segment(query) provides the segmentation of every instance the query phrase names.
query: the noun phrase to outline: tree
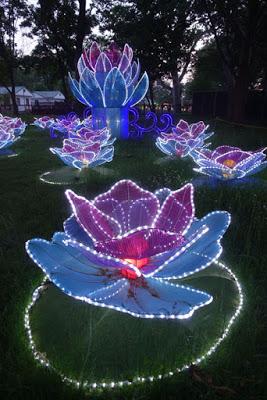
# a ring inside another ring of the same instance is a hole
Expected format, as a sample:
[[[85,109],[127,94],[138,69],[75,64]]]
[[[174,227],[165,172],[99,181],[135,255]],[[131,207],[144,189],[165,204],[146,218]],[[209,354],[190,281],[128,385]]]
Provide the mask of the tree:
[[[18,28],[24,24],[21,19],[27,17],[28,9],[26,1],[22,0],[0,0],[0,85],[5,86],[11,97],[14,115],[18,115],[18,108],[16,100],[15,81],[16,80],[15,71],[18,65],[18,53],[16,48],[15,37]]]
[[[227,0],[223,1],[217,0],[206,0],[199,1],[200,7],[205,13],[207,17],[207,22],[211,31],[214,36],[219,53],[228,75],[229,99],[229,104],[228,115],[229,119],[236,121],[242,121],[244,118],[249,85],[254,78],[255,65],[257,52],[262,39],[263,28],[267,22],[267,9],[265,0]]]
[[[196,52],[194,61],[191,66],[192,70],[192,77],[186,85],[186,90],[189,94],[197,90],[215,90],[226,89],[226,74],[224,68],[222,68],[220,56],[216,47],[214,40],[209,42]]]
[[[189,66],[195,47],[203,32],[197,25],[198,17],[194,10],[194,1],[190,0],[168,0],[154,0],[150,1],[142,0],[134,0],[130,2],[121,0],[114,2],[107,2],[103,0],[98,0],[97,4],[99,11],[99,22],[102,32],[110,31],[113,35],[113,39],[120,44],[126,41],[133,47],[135,52],[140,59],[142,66],[148,73],[150,80],[150,95],[152,106],[154,102],[153,95],[153,85],[154,81],[164,76],[172,80],[173,102],[176,116],[180,111],[181,97],[181,82]]]
[[[66,98],[70,97],[66,81],[66,78],[69,71],[75,71],[77,61],[82,51],[84,39],[91,32],[95,19],[91,12],[91,7],[86,10],[86,0],[39,0],[37,5],[31,7],[32,34],[38,36],[38,43],[33,53],[39,69],[41,65],[45,65],[51,70],[52,65],[54,75],[61,79],[62,88]]]

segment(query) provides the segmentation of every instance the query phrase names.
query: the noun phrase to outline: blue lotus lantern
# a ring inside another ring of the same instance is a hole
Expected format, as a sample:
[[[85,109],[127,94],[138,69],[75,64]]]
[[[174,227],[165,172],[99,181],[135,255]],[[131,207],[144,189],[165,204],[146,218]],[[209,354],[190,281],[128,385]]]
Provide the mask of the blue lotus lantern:
[[[129,45],[125,44],[122,52],[115,44],[111,44],[106,50],[102,51],[97,43],[93,42],[89,49],[85,49],[78,62],[77,66],[79,74],[79,82],[70,76],[70,87],[75,97],[82,103],[92,108],[93,128],[98,130],[107,126],[113,137],[128,138],[129,134],[129,120],[128,115],[129,107],[133,106],[143,99],[148,89],[149,81],[146,71],[139,81],[140,69],[140,65],[139,61],[133,61],[133,51]]]
[[[223,211],[211,212],[201,219],[195,219],[194,190],[192,185],[188,184],[175,191],[164,188],[154,193],[143,189],[130,180],[123,180],[118,182],[108,191],[99,195],[92,201],[78,195],[70,190],[65,191],[72,209],[72,214],[64,223],[64,232],[55,233],[51,242],[41,239],[33,239],[27,242],[26,247],[28,253],[33,260],[45,273],[53,283],[69,296],[96,306],[106,307],[141,318],[184,319],[191,317],[196,310],[211,303],[213,299],[210,294],[180,283],[168,282],[174,280],[181,280],[208,267],[221,256],[222,248],[220,242],[230,223],[230,215]]]

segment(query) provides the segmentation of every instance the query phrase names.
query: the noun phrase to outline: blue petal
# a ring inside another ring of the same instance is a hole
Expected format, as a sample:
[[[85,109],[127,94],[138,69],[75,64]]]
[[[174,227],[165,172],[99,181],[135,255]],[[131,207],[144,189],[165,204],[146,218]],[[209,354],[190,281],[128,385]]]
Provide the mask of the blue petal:
[[[176,142],[175,140],[171,140],[165,141],[160,138],[158,138],[156,142],[156,146],[164,153],[168,155],[174,155],[176,152],[175,148]]]
[[[79,86],[78,82],[69,75],[69,85],[73,95],[83,104],[89,106],[87,105],[91,106],[90,102],[87,101],[82,95],[79,90]]]
[[[76,241],[85,245],[93,248],[93,242],[92,240],[81,227],[77,221],[74,215],[73,215],[67,219],[63,224],[66,234]]]
[[[246,172],[246,176],[254,175],[254,174],[259,172],[263,170],[267,167],[267,161],[265,161],[260,164],[256,164],[256,165]]]
[[[121,72],[115,66],[108,74],[105,81],[104,86],[104,93],[105,103],[106,107],[112,107],[116,108],[121,107],[124,103],[126,99],[127,95],[127,92],[125,80]]]
[[[211,302],[213,298],[209,294],[180,285],[175,285],[152,278],[148,278],[136,284],[137,281],[126,281],[124,286],[114,296],[101,300],[105,306],[111,307],[138,317],[149,318],[166,318],[175,319],[173,318],[183,319],[191,317],[195,310]]]
[[[80,78],[79,86],[80,92],[82,95],[91,106],[96,107],[102,107],[104,106],[103,99],[103,95],[100,87],[94,75],[89,69],[85,69],[81,77]]]
[[[220,169],[225,168],[227,169],[229,167],[223,166],[220,164],[215,162],[215,161],[205,158],[197,157],[196,156],[195,161],[198,165],[202,167],[213,168],[218,168]]]
[[[213,298],[206,293],[180,285],[173,285],[157,279],[140,277],[136,280],[127,280],[119,276],[117,268],[126,267],[118,261],[100,256],[94,252],[80,248],[78,244],[74,247],[66,244],[67,235],[58,231],[54,236],[52,243],[39,239],[33,239],[26,244],[27,251],[30,256],[43,270],[52,282],[67,294],[84,301],[118,310],[135,316],[151,318],[176,318],[180,319],[189,318],[195,310],[211,302]]]
[[[140,73],[141,67],[138,59],[138,62],[134,61],[132,65],[132,71],[131,82],[130,80],[129,85],[134,87],[134,86],[138,80]]]
[[[88,166],[84,164],[81,160],[77,159],[74,159],[72,163],[72,167],[73,167],[80,170],[83,168],[88,168]]]
[[[214,135],[214,132],[207,132],[209,133],[203,132],[204,133],[199,136],[204,140],[208,139],[209,138]]]
[[[172,192],[171,189],[167,188],[163,188],[161,189],[160,189],[154,192],[154,193],[158,199],[160,203],[161,206],[165,200],[170,194]]]
[[[65,153],[64,154],[60,148],[50,148],[50,150],[52,153],[57,155],[65,164],[69,166],[74,167],[74,162],[77,160],[74,157],[69,154]]]
[[[0,149],[6,149],[11,146],[14,142],[14,140],[8,140],[10,141],[0,142]]]
[[[252,168],[253,168],[253,166],[260,163],[264,160],[265,160],[266,156],[264,153],[257,153],[253,154],[249,157],[238,164],[237,167],[238,169],[243,171],[246,172]]]
[[[33,239],[26,243],[26,248],[28,253],[33,260],[45,273],[54,284],[69,295],[83,297],[90,297],[90,293],[116,282],[121,279],[117,272],[118,268],[126,267],[117,261],[108,259],[98,255],[92,251],[83,249],[78,246],[74,247],[63,243],[60,237],[56,236],[56,241],[51,243],[41,239]]]
[[[194,169],[194,171],[202,173],[209,176],[217,178],[222,180],[237,179],[241,178],[245,176],[245,174],[243,171],[236,169],[231,170],[230,168],[218,167],[202,167],[198,169]],[[225,176],[228,172],[229,176]]]
[[[173,254],[169,259],[165,260],[163,259],[164,262],[159,269],[149,274],[150,275],[156,278],[167,279],[178,279],[194,273],[208,266],[220,256],[222,249],[220,244],[220,240],[228,227],[230,222],[230,213],[217,211],[209,214],[200,220],[193,222],[186,235],[189,244],[186,244],[184,249],[179,250],[178,254]],[[208,231],[195,241],[191,239],[204,229],[202,228],[208,228]],[[153,265],[153,258],[151,262]]]
[[[90,167],[95,167],[99,165],[101,165],[107,162],[111,162],[113,158],[114,154],[114,146],[108,146],[110,147],[106,147],[102,148],[98,156],[97,160],[93,161],[90,165]]]
[[[128,99],[125,105],[129,106],[127,107],[133,106],[142,100],[146,94],[147,91],[149,86],[149,81],[147,73],[145,72],[142,76],[140,80],[136,86],[133,92],[129,98]]]

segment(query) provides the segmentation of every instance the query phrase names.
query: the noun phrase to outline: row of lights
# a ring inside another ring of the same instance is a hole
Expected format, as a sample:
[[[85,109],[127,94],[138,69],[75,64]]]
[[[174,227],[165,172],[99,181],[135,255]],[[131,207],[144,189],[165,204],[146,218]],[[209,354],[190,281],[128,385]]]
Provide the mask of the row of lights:
[[[25,310],[24,320],[24,324],[29,342],[29,345],[35,360],[45,367],[59,374],[63,382],[70,384],[77,388],[82,388],[86,390],[100,389],[121,387],[128,386],[138,383],[152,382],[166,378],[171,377],[175,374],[188,370],[191,366],[189,364],[185,364],[181,367],[167,373],[163,374],[147,376],[138,376],[132,379],[133,380],[105,382],[98,382],[90,383],[86,381],[83,382],[69,377],[58,371],[43,354],[39,352],[34,341],[30,323],[30,313],[36,302],[46,288],[45,283],[47,278],[45,277],[41,285],[34,290],[31,301],[27,306]],[[208,351],[199,357],[192,361],[191,365],[195,365],[199,364],[212,355],[217,349],[222,342],[229,334],[232,326],[243,308],[244,298],[241,285],[233,272],[226,266],[220,262],[216,261],[215,264],[226,270],[233,279],[239,295],[239,300],[238,305],[234,313],[230,319],[223,333],[208,350]]]

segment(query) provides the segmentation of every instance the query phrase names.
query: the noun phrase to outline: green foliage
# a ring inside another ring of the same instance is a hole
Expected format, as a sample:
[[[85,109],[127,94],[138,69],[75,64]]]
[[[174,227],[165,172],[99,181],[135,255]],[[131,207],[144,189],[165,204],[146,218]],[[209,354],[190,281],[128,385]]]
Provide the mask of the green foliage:
[[[237,275],[241,282],[245,293],[244,309],[228,338],[210,359],[200,367],[199,375],[185,373],[151,384],[142,384],[120,390],[97,392],[86,396],[82,390],[74,389],[61,382],[57,376],[46,369],[36,365],[29,350],[23,323],[24,310],[30,299],[30,293],[42,279],[42,274],[25,253],[24,241],[34,237],[49,239],[54,232],[62,229],[62,222],[71,212],[64,195],[64,187],[45,184],[39,181],[39,175],[46,171],[61,167],[62,163],[48,151],[49,147],[60,145],[61,140],[51,140],[48,131],[42,132],[34,127],[28,127],[26,133],[14,146],[20,156],[0,161],[1,194],[0,199],[0,239],[1,275],[0,284],[1,324],[0,337],[1,371],[0,390],[3,399],[22,400],[43,400],[47,399],[72,400],[101,399],[109,400],[128,399],[144,400],[149,399],[177,399],[177,392],[182,400],[218,400],[231,398],[230,389],[237,394],[232,399],[261,400],[265,398],[266,367],[265,356],[266,328],[265,324],[266,306],[264,299],[266,295],[266,235],[264,223],[266,216],[266,190],[263,184],[267,178],[266,171],[260,174],[262,185],[241,189],[237,187],[227,190],[202,186],[196,187],[196,202],[197,216],[201,217],[211,210],[222,209],[232,213],[232,223],[223,240],[224,251],[222,257]],[[115,144],[115,157],[110,166],[118,172],[119,176],[107,182],[100,179],[84,185],[78,185],[72,189],[89,198],[104,191],[119,178],[130,178],[151,191],[165,186],[177,189],[185,182],[198,177],[193,171],[190,161],[183,160],[164,162],[160,165],[153,162],[162,156],[151,140],[119,142]],[[226,143],[252,149],[264,146],[266,131],[249,128],[239,128],[211,121],[211,129],[215,131],[214,146]],[[52,320],[50,328],[53,335],[54,325]],[[66,339],[62,333],[62,346]]]
[[[120,1],[107,3],[109,2],[98,0],[98,4],[100,28],[102,32],[109,30],[115,41],[121,44],[126,41],[133,47],[141,62],[144,69],[148,71],[151,79],[154,80],[173,71],[182,72],[184,64],[187,63],[188,57],[191,53],[194,42],[199,38],[201,31],[196,25],[199,17],[194,11],[192,1],[184,0],[178,2],[174,0],[167,1],[161,0],[145,1],[147,0],[137,0],[130,2]]]
[[[155,102],[158,106],[159,105],[165,102],[169,103],[173,102],[172,101],[171,91],[161,86],[156,86],[154,89],[154,96]]]
[[[251,83],[255,81],[255,74],[258,68],[259,60],[262,66],[264,57],[261,57],[261,49],[266,48],[266,35],[265,28],[267,21],[267,5],[266,1],[260,0],[239,0],[235,1],[231,0],[222,1],[218,0],[197,0],[198,10],[202,10],[204,17],[206,17],[206,25],[211,32],[215,39],[217,48],[221,58],[222,63],[228,75],[227,82],[230,94],[228,108],[228,118],[237,121],[242,121],[245,116],[245,110],[248,93],[248,89]]]
[[[40,75],[45,87],[56,87],[58,80],[61,80],[61,88],[67,97],[68,91],[66,81],[66,77],[69,71],[74,71],[76,68],[76,61],[82,50],[83,41],[86,35],[90,34],[91,29],[95,22],[95,17],[91,14],[92,4],[86,9],[86,1],[81,0],[77,1],[73,0],[45,0],[39,0],[36,5],[32,5],[30,16],[28,21],[32,28],[31,34],[38,37],[38,42],[33,52],[31,60],[32,68],[36,69]]]
[[[224,70],[222,67],[221,59],[216,47],[215,43],[212,41],[204,46],[204,47],[197,51],[194,62],[192,66],[193,72],[191,80],[186,84],[186,91],[187,95],[191,95],[193,91],[210,90],[220,90],[226,88],[225,79],[225,75]]]

